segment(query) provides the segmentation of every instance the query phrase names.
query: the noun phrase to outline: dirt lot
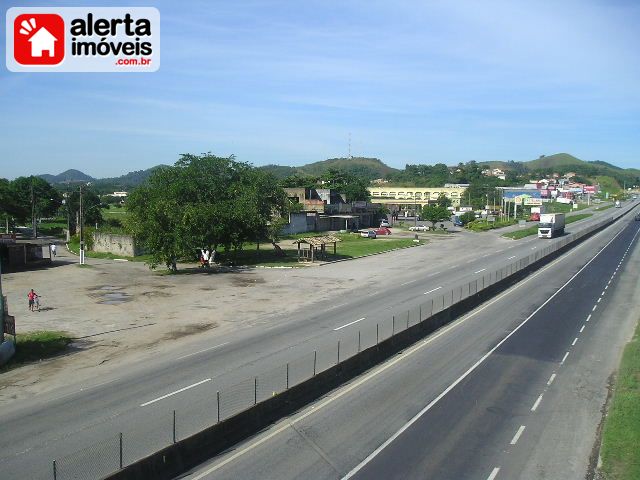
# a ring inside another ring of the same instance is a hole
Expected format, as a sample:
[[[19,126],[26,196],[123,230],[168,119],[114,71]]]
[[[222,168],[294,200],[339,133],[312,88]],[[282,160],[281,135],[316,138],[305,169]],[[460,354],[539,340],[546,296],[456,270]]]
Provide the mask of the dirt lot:
[[[50,268],[7,274],[3,275],[3,289],[8,298],[10,313],[15,316],[17,332],[41,330],[64,330],[76,339],[69,354],[0,374],[0,404],[33,395],[67,383],[70,378],[79,382],[132,361],[148,358],[162,349],[181,345],[196,338],[211,337],[266,322],[273,316],[286,314],[312,303],[363,285],[375,285],[389,274],[378,267],[381,259],[395,254],[396,270],[401,271],[403,261],[408,265],[415,265],[416,255],[435,255],[433,247],[421,247],[329,266],[297,269],[270,269],[226,270],[169,275],[151,272],[143,263],[88,259],[89,266],[83,269],[77,265],[77,258],[61,247],[57,258]],[[27,307],[27,293],[31,287],[41,296],[40,312],[30,312]],[[450,236],[436,240],[450,247],[466,240]]]

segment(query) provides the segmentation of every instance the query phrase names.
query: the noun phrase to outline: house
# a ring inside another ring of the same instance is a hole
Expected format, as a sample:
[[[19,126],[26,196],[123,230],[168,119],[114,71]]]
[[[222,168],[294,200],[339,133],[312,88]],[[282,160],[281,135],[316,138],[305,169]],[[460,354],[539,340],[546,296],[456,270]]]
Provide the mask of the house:
[[[31,42],[31,57],[42,57],[45,50],[49,57],[54,57],[55,43],[59,40],[51,34],[46,28],[42,27],[34,34],[30,37],[28,41]]]

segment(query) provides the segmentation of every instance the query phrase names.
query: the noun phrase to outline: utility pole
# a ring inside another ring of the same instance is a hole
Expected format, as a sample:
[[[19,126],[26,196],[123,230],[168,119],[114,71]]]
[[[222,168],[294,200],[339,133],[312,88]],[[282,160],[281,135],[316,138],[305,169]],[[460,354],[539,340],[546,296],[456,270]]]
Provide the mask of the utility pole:
[[[79,204],[79,209],[80,243],[80,264],[83,265],[84,263],[84,248],[83,225],[84,220],[83,215],[83,200],[82,185],[80,185],[79,190],[80,195]]]
[[[31,203],[32,225],[32,234],[34,238],[37,238],[37,230],[35,214],[35,200],[34,196],[33,179],[31,181]]]

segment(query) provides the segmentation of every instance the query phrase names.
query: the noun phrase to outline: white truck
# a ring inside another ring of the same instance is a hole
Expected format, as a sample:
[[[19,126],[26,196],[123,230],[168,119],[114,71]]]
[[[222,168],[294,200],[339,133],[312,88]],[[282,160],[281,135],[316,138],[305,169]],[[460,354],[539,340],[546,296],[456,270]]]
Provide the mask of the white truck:
[[[565,222],[565,217],[564,213],[552,213],[550,214],[541,214],[540,217],[538,229],[538,238],[552,238],[556,236],[564,234]]]

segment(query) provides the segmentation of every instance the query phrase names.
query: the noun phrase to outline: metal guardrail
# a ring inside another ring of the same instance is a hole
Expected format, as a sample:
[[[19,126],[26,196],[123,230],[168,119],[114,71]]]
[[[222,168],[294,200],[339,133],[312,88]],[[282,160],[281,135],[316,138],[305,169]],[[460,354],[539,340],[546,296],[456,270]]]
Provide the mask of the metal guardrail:
[[[364,320],[356,326],[337,332],[335,341],[270,370],[259,372],[255,376],[215,391],[210,397],[167,412],[160,421],[149,422],[147,431],[135,430],[125,431],[53,461],[53,480],[78,480],[102,478],[157,451],[238,414],[269,398],[291,388],[381,342],[408,329],[417,324],[517,273],[543,258],[616,220],[619,216],[612,220],[603,220],[586,229],[565,236],[553,243],[494,271],[487,272],[472,281],[463,283],[412,308],[377,322]]]

